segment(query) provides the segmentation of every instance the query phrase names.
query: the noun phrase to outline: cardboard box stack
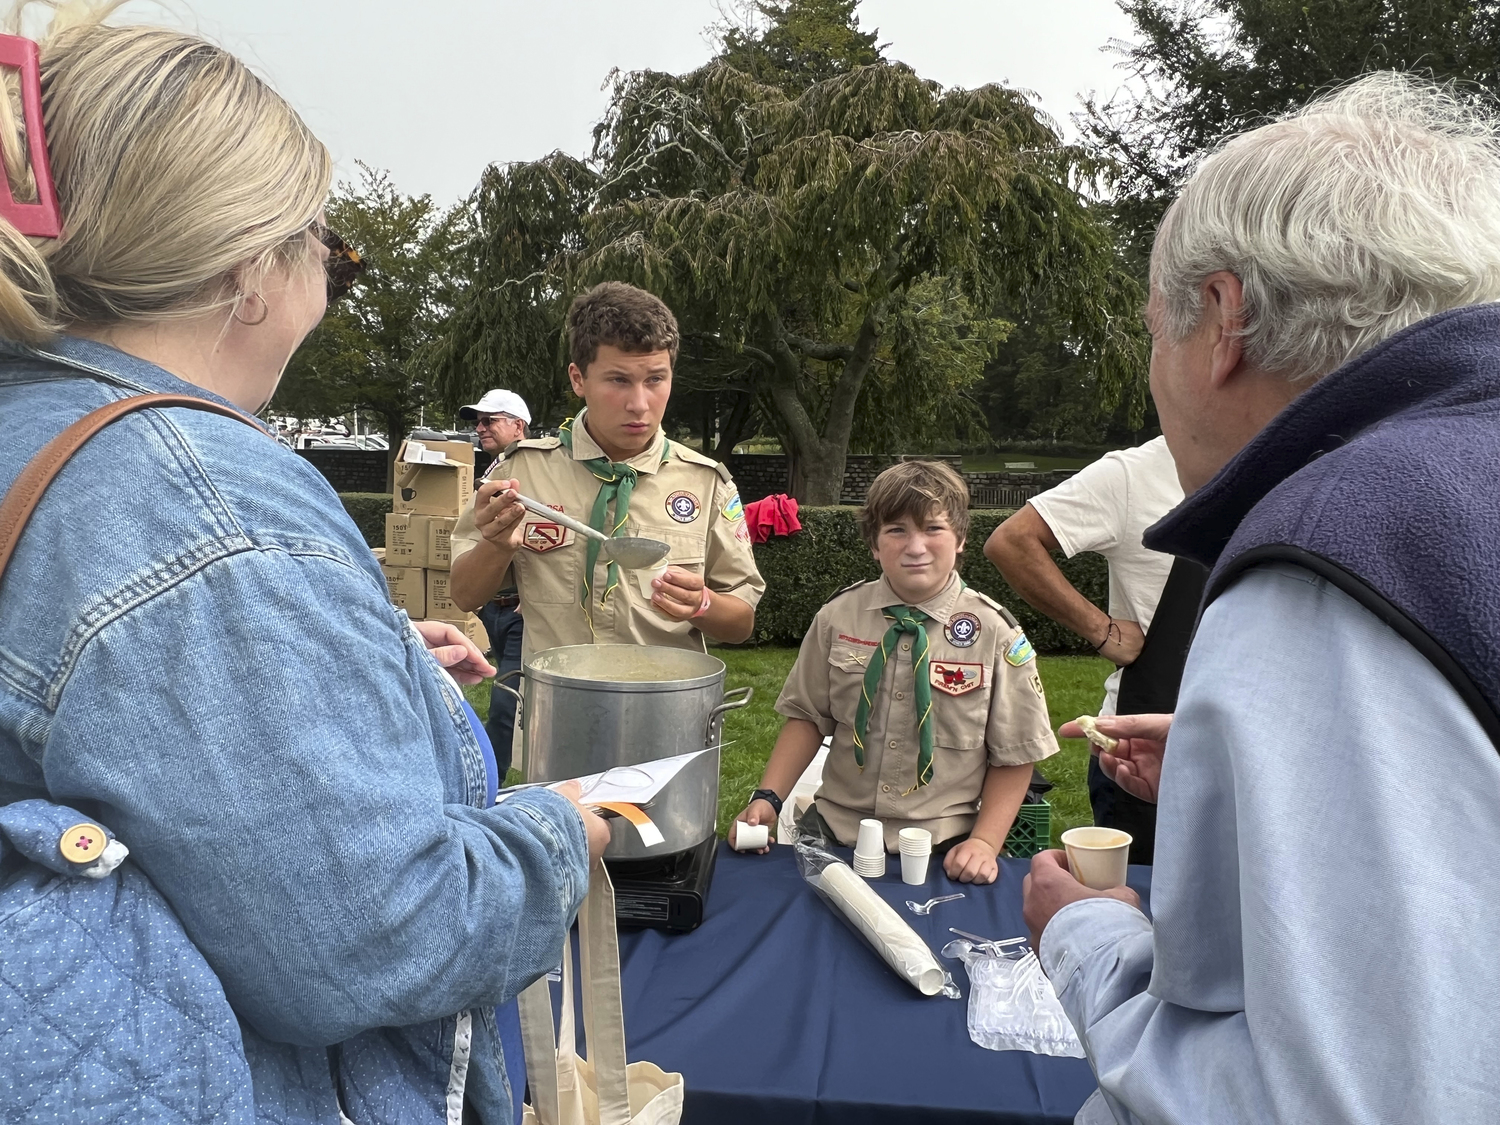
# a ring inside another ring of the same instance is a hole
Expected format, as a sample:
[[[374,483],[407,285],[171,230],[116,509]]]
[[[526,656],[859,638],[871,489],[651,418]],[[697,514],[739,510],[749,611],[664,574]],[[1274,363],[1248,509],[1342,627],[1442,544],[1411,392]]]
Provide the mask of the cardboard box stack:
[[[476,616],[460,611],[448,596],[448,574],[451,564],[451,537],[457,518],[473,491],[474,450],[470,443],[406,440],[397,455],[393,512],[386,516],[386,544],[381,561],[394,604],[404,609],[412,619],[442,620],[458,627],[483,650],[489,648],[488,636]]]

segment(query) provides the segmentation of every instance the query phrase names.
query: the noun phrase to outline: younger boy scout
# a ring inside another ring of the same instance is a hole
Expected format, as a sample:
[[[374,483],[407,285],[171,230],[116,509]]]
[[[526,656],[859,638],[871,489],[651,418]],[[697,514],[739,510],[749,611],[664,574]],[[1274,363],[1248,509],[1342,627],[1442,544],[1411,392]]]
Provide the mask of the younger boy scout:
[[[668,439],[660,428],[680,339],[674,316],[657,297],[632,286],[607,281],[574,300],[568,316],[571,384],[586,405],[556,438],[522,440],[508,447],[459,519],[452,538],[452,600],[467,610],[480,606],[506,585],[506,573],[512,570],[525,622],[523,659],[550,647],[594,643],[628,643],[704,649],[704,636],[735,643],[749,638],[764,585],[756,567],[736,487],[723,464]],[[514,498],[518,491],[609,534],[649,537],[669,544],[668,568],[645,597],[636,574],[600,559],[598,543],[522,507]]]
[[[897,851],[899,829],[914,826],[929,830],[949,876],[964,882],[991,883],[999,874],[996,859],[1031,780],[1033,763],[1058,751],[1032,649],[1014,618],[996,602],[966,586],[954,568],[968,529],[968,491],[963,479],[946,464],[914,461],[888,468],[871,486],[861,516],[862,532],[883,572],[881,578],[842,590],[818,612],[775,707],[787,719],[751,804],[738,818],[750,824],[774,824],[780,806],[829,734],[833,740],[815,801],[799,827],[852,846],[862,817],[882,820],[887,851]]]

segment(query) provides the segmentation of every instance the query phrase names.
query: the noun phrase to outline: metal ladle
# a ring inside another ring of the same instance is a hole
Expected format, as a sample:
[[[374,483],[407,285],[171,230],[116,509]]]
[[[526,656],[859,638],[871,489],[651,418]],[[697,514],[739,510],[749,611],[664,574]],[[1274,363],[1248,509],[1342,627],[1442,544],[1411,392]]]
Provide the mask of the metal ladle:
[[[670,546],[664,542],[642,537],[610,537],[580,521],[524,495],[517,493],[516,498],[524,507],[582,535],[601,541],[601,553],[607,561],[613,561],[625,570],[651,569],[670,553]]]

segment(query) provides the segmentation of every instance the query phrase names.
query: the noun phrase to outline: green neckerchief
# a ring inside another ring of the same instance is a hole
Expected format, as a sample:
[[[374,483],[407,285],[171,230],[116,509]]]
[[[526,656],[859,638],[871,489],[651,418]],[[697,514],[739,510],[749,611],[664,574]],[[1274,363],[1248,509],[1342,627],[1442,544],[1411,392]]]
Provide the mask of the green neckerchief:
[[[932,700],[929,672],[929,641],[923,624],[931,618],[923,612],[904,605],[895,605],[882,608],[882,614],[893,622],[885,634],[878,648],[871,656],[863,680],[861,695],[856,711],[853,736],[856,762],[863,770],[865,741],[873,698],[877,692],[889,656],[901,634],[914,634],[913,669],[920,747],[915,788],[929,783],[932,772],[933,742],[931,714]]]
[[[590,514],[589,525],[611,537],[617,536],[624,527],[628,514],[629,502],[637,481],[637,470],[627,463],[613,462],[602,456],[577,461],[602,482]],[[582,583],[580,601],[592,628],[590,601],[592,581],[601,545],[598,540],[590,537],[587,544],[586,565]],[[619,583],[619,566],[613,560],[608,564],[606,588],[600,599],[601,607]],[[563,423],[559,431],[560,442],[571,454],[573,450],[573,426],[576,419],[570,418]],[[663,436],[662,463],[667,460],[670,450],[670,441]],[[612,500],[615,506],[613,523],[607,525],[608,506]]]
[[[872,654],[863,679],[861,695],[856,712],[853,735],[855,759],[861,770],[864,766],[864,751],[870,711],[889,656],[901,634],[911,634],[915,637],[913,654],[914,698],[918,713],[919,749],[917,778],[913,790],[930,782],[932,775],[933,747],[932,702],[929,659],[930,646],[924,623],[931,619],[927,613],[902,604],[883,607],[882,614],[893,622],[885,634],[876,652]],[[960,591],[966,586],[960,577]]]

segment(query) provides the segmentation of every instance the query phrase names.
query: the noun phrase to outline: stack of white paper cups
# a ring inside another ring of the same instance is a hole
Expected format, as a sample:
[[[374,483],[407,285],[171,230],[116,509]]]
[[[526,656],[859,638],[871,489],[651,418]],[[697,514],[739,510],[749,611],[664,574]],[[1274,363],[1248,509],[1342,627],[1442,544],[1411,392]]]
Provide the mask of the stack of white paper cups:
[[[898,837],[901,860],[903,882],[910,885],[923,885],[927,879],[927,870],[932,850],[932,840],[930,831],[921,828],[909,827],[900,830]]]
[[[860,822],[852,866],[856,873],[866,878],[879,878],[886,874],[886,854],[884,844],[882,821],[875,819],[864,819]]]

